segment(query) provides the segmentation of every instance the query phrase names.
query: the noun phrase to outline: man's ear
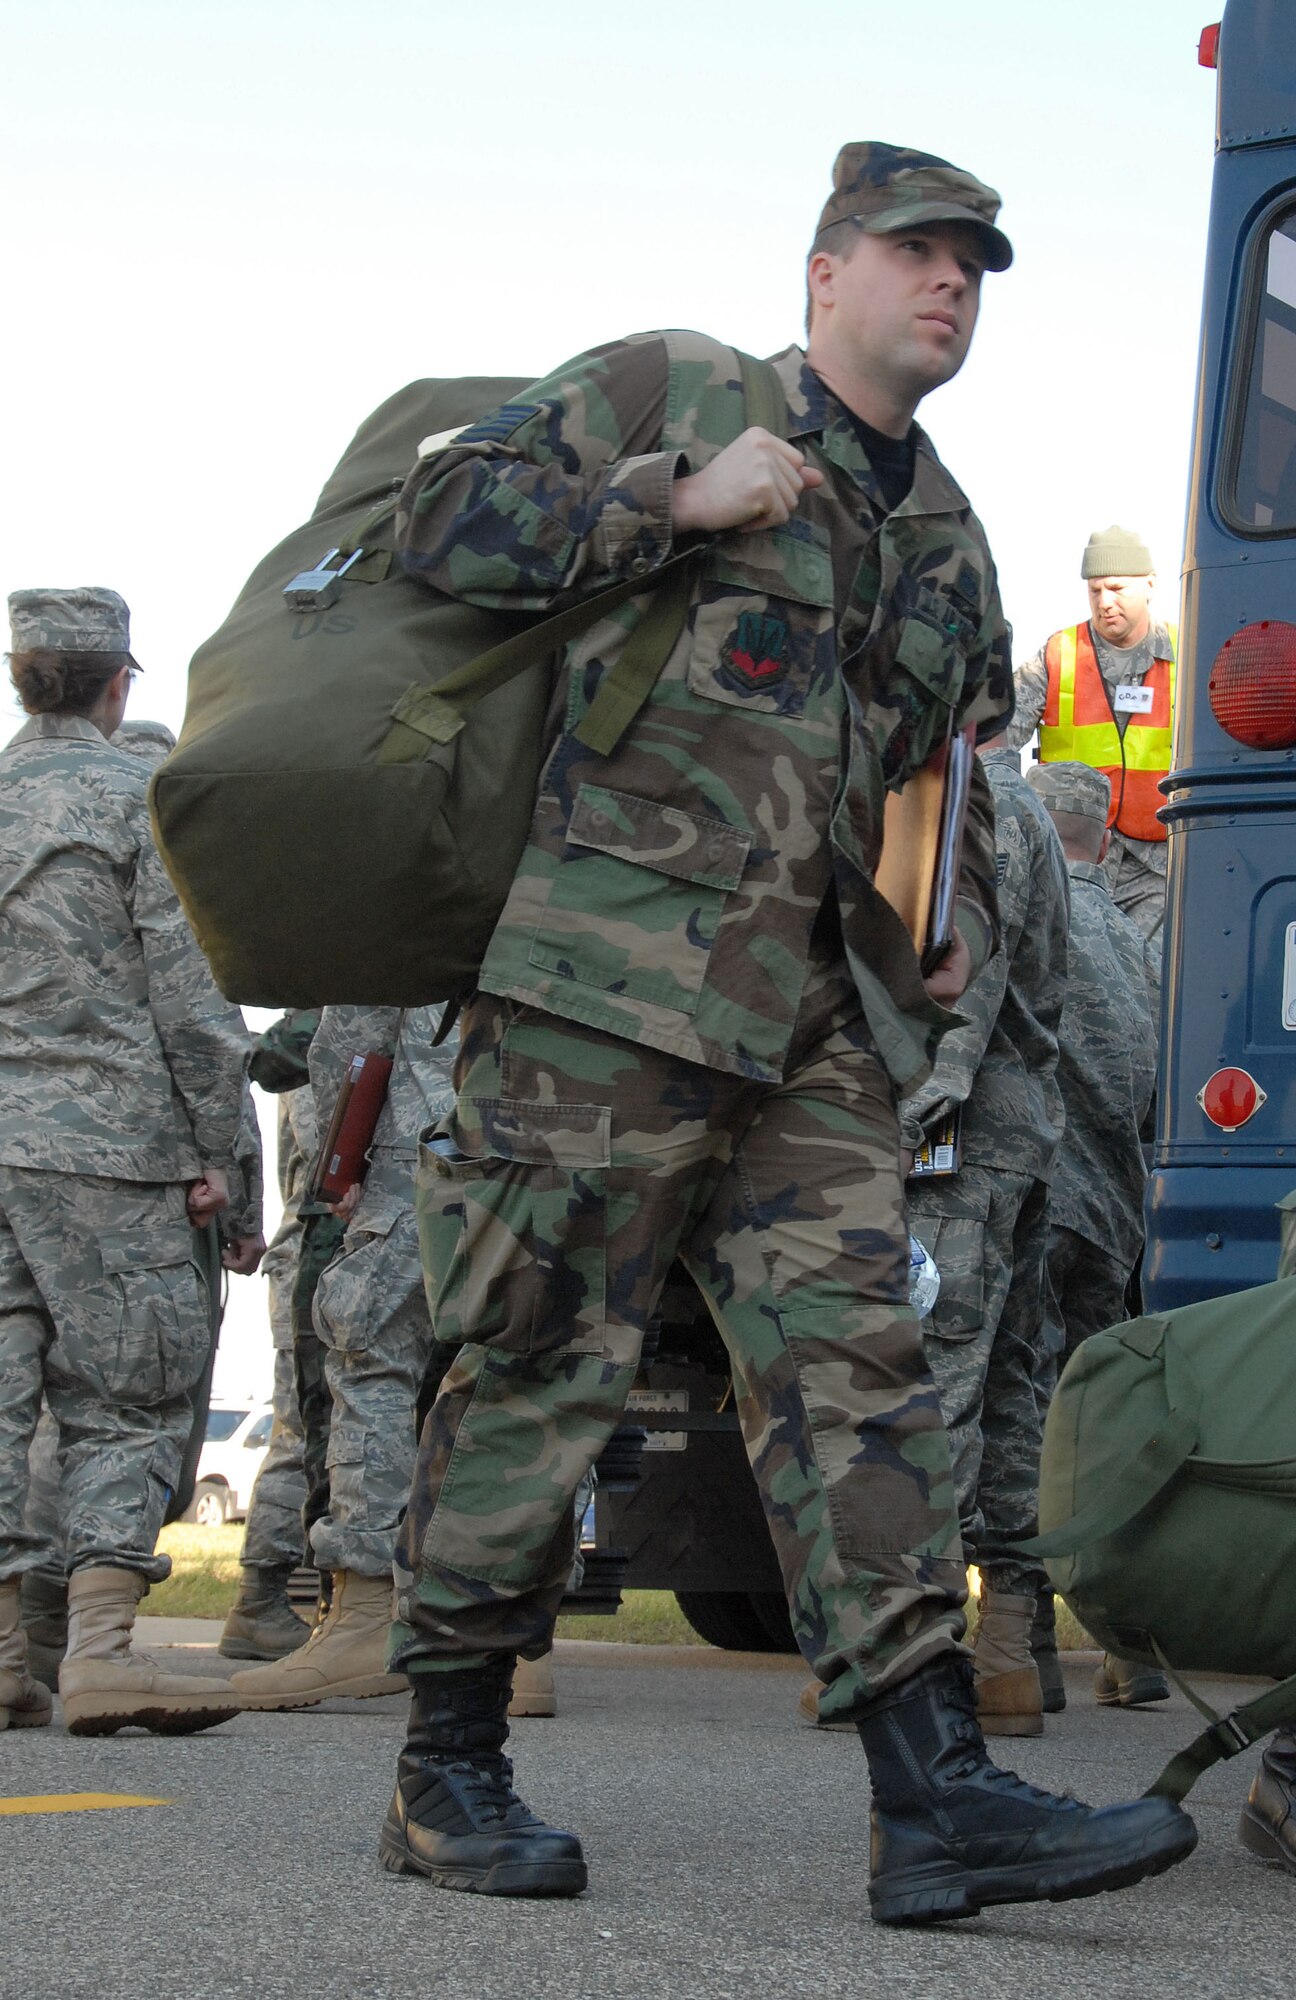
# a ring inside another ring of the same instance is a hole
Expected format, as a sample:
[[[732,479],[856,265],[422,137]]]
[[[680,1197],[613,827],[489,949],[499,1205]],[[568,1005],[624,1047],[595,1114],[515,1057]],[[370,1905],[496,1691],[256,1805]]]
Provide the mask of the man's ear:
[[[1097,860],[1099,864],[1105,861],[1111,845],[1112,837],[1112,831],[1111,827],[1105,827],[1097,856]]]

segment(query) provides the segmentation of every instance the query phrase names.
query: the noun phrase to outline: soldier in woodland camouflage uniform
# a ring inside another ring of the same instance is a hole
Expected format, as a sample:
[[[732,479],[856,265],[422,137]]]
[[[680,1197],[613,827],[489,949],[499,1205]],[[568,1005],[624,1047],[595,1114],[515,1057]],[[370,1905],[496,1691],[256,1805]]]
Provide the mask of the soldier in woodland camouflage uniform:
[[[1063,1120],[1057,1081],[1058,1030],[1066,990],[1068,899],[1065,859],[1051,823],[1020,773],[1017,753],[999,746],[982,754],[996,804],[998,881],[1003,944],[958,1003],[966,1022],[944,1038],[932,1076],[902,1107],[901,1137],[911,1151],[952,1106],[961,1106],[961,1167],[955,1176],[917,1179],[909,1183],[910,1225],[940,1269],[941,1291],[923,1337],[950,1434],[965,1554],[982,1572],[981,1618],[975,1655],[978,1707],[987,1734],[1038,1734],[1042,1728],[1042,1693],[1029,1642],[1039,1594],[1049,1588],[1041,1565],[1012,1554],[1011,1544],[1035,1532],[1042,1415],[1036,1396],[1050,1181]]]
[[[442,1010],[328,1007],[309,1053],[315,1099],[321,1106],[335,1102],[353,1054],[391,1053],[394,1067],[373,1140],[369,1170],[356,1193],[341,1250],[319,1278],[313,1305],[332,1410],[328,1454],[328,1509],[314,1524],[310,1542],[319,1568],[333,1573],[332,1606],[300,1655],[236,1676],[236,1688],[246,1705],[262,1709],[302,1708],[332,1697],[383,1695],[405,1686],[404,1676],[385,1671],[385,1650],[391,1615],[392,1558],[396,1532],[407,1499],[415,1449],[415,1405],[434,1344],[421,1270],[412,1193],[417,1135],[442,1117],[453,1100],[454,1041],[433,1046]]]
[[[153,1549],[192,1419],[189,1395],[209,1352],[208,1306],[192,1255],[191,1226],[202,1226],[228,1202],[225,1167],[235,1148],[247,1044],[240,1015],[217,995],[150,838],[144,764],[106,741],[122,719],[132,674],[126,606],[113,591],[19,591],[10,598],[13,679],[31,718],[0,756],[0,1724],[48,1720],[48,1698],[29,1681],[18,1614],[21,1575],[37,1557],[23,1526],[28,1450],[43,1394],[58,1424],[70,1579],[70,1645],[58,1679],[66,1718],[73,1731],[101,1734],[131,1721],[173,1732],[205,1727],[236,1712],[225,1682],[169,1675],[129,1646],[139,1596],[170,1567]]]
[[[288,1579],[305,1558],[305,1441],[299,1397],[292,1300],[297,1279],[303,1232],[300,1206],[308,1167],[317,1147],[316,1121],[306,1055],[321,1018],[317,1010],[296,1010],[264,1030],[253,1049],[250,1073],[259,1088],[278,1096],[277,1161],[283,1215],[261,1266],[269,1287],[269,1321],[274,1354],[272,1439],[252,1489],[241,1555],[242,1576],[239,1595],[226,1620],[219,1649],[226,1657],[242,1660],[276,1659],[304,1644],[310,1632],[288,1602]]]
[[[1110,787],[1106,776],[1076,762],[1033,766],[1028,781],[1051,814],[1062,838],[1071,886],[1070,979],[1061,1032],[1059,1078],[1067,1120],[1050,1198],[1048,1268],[1051,1309],[1042,1364],[1042,1401],[1050,1397],[1059,1364],[1088,1335],[1126,1319],[1126,1290],[1142,1246],[1145,1167],[1139,1134],[1154,1090],[1158,1047],[1160,951],[1113,902],[1103,867],[1112,835],[1106,824]],[[1161,1671],[1108,1653],[1096,1674],[1095,1689],[1100,1704],[1130,1708],[1169,1698],[1169,1684]]]
[[[992,190],[932,156],[868,144],[843,148],[808,266],[810,343],[776,358],[781,437],[746,417],[734,350],[697,334],[647,334],[587,353],[421,462],[405,485],[397,541],[411,575],[475,603],[537,612],[655,572],[680,549],[694,553],[687,627],[606,757],[574,734],[653,599],[648,593],[600,620],[560,663],[531,838],[462,1021],[456,1110],[421,1148],[416,1187],[430,1304],[439,1339],[464,1342],[425,1425],[397,1559],[399,1610],[391,1661],[414,1680],[410,1733],[379,1850],[385,1867],[488,1893],[577,1894],[587,1878],[578,1842],[527,1813],[502,1753],[512,1663],[546,1649],[571,1562],[573,1493],[619,1419],[662,1283],[680,1253],[727,1338],[743,1426],[803,1649],[826,1684],[825,1707],[859,1722],[873,1779],[873,1914],[886,1922],[971,1913],[984,1901],[1071,1894],[1166,1865],[1192,1844],[1192,1829],[1161,1801],[1097,1815],[989,1774],[960,1649],[965,1588],[946,1437],[911,1307],[895,1096],[924,1080],[953,1000],[996,947],[992,805],[983,777],[974,786],[956,947],[925,985],[906,931],[875,890],[884,798],[942,748],[952,723],[996,734],[1012,712],[1007,635],[981,526],[911,417],[920,397],[959,369],[975,324],[982,272],[1010,261]]]

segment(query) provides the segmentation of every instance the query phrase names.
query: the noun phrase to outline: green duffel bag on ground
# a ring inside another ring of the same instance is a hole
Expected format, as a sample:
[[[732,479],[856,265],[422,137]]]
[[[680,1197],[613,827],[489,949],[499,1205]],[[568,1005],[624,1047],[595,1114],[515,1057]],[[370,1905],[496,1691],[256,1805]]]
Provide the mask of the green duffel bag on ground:
[[[1285,1683],[1222,1719],[1185,1689],[1212,1726],[1166,1768],[1153,1790],[1179,1799],[1208,1764],[1238,1751],[1296,1715],[1296,1279],[1290,1279],[1127,1322],[1086,1339],[1063,1370],[1046,1423],[1041,1464],[1039,1536],[1022,1547],[1044,1558],[1052,1581],[1086,1629],[1108,1651],[1179,1671],[1272,1677]]]
[[[177,747],[153,777],[151,799],[155,837],[221,992],[240,1003],[279,1008],[341,1003],[413,1006],[456,999],[471,989],[524,847],[533,811],[553,668],[567,644],[619,605],[652,594],[575,733],[585,745],[607,754],[648,693],[686,619],[696,549],[550,617],[498,613],[456,601],[408,577],[393,554],[396,497],[424,439],[443,437],[517,397],[525,378],[416,381],[388,400],[362,425],[321,494],[311,518],[259,563],[223,624],[192,659],[186,716]],[[772,367],[737,356],[734,423],[780,424],[785,405]]]

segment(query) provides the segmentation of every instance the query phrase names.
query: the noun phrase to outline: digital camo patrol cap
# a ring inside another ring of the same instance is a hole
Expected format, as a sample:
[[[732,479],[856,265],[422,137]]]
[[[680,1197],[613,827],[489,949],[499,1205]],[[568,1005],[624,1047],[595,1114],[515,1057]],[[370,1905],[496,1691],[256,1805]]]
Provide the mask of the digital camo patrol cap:
[[[985,245],[987,269],[1005,271],[1014,259],[1010,241],[994,224],[1002,202],[996,191],[943,159],[915,150],[877,142],[852,142],[842,147],[833,166],[833,190],[817,222],[816,239],[830,225],[852,219],[868,234],[885,234],[926,223],[956,221],[975,225]]]
[[[115,591],[100,586],[62,589],[32,588],[12,592],[8,599],[12,652],[22,652],[41,649],[69,652],[124,654],[137,666],[130,654],[129,608],[123,598]]]
[[[1036,763],[1026,772],[1027,781],[1048,811],[1096,820],[1105,827],[1110,808],[1111,785],[1105,774],[1081,763],[1065,762]]]

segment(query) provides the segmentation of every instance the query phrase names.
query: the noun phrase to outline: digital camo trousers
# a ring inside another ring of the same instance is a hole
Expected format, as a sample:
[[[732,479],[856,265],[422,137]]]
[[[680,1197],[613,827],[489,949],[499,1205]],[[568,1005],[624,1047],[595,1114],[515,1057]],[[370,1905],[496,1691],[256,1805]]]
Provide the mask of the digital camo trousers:
[[[328,1449],[328,1511],[314,1525],[310,1540],[318,1567],[384,1577],[391,1573],[396,1535],[408,1498],[416,1451],[415,1406],[434,1345],[421,1268],[411,1186],[406,1203],[364,1207],[346,1235],[341,1253],[322,1273],[315,1295],[314,1324],[323,1345],[325,1375],[332,1399],[332,1418]]]
[[[133,1569],[153,1582],[165,1579],[171,1563],[153,1550],[193,1418],[188,1394],[208,1357],[210,1335],[207,1296],[195,1264],[182,1186],[126,1182],[0,1166],[0,1581],[38,1565],[46,1543],[24,1525],[29,1451],[43,1396],[58,1427],[68,1568],[106,1563]]]
[[[1127,1293],[1133,1267],[1071,1229],[1054,1226],[1048,1232],[1049,1309],[1046,1318],[1047,1343],[1052,1361],[1051,1383],[1085,1338],[1128,1319]]]
[[[1032,1176],[968,1164],[955,1175],[910,1183],[910,1226],[936,1263],[941,1279],[939,1297],[923,1329],[926,1350],[949,1429],[956,1495],[967,1558],[982,1570],[993,1588],[1011,1594],[1033,1594],[1048,1582],[1040,1563],[1013,1554],[1010,1545],[1037,1532],[1039,1464],[1044,1410],[1039,1395],[1047,1224],[1047,1187]]]
[[[314,1525],[328,1512],[329,1496],[328,1452],[333,1414],[332,1398],[325,1372],[325,1346],[314,1328],[313,1311],[316,1288],[328,1264],[340,1251],[345,1226],[327,1211],[307,1212],[303,1222],[292,1292],[291,1319],[296,1388],[303,1442],[302,1455],[305,1494],[302,1513],[304,1547],[311,1549]]]
[[[38,1546],[35,1566],[51,1578],[66,1581],[65,1536],[62,1509],[58,1426],[46,1405],[41,1412],[28,1454],[28,1484],[23,1526]]]
[[[303,1459],[304,1443],[298,1399],[295,1361],[289,1330],[288,1345],[275,1344],[272,1398],[273,1422],[269,1446],[257,1474],[250,1498],[241,1561],[247,1567],[268,1568],[298,1567],[304,1560],[303,1509],[306,1493]]]
[[[828,1686],[823,1711],[841,1716],[960,1642],[965,1586],[946,1435],[907,1292],[907,1259],[894,1096],[841,967],[822,968],[807,987],[788,1077],[779,1085],[749,1083],[488,995],[476,995],[463,1020],[456,1109],[420,1153],[416,1195],[433,1322],[443,1343],[468,1342],[451,1365],[423,1431],[396,1563],[399,1614],[391,1658],[412,1671],[458,1667],[501,1651],[536,1656],[547,1647],[573,1556],[573,1495],[620,1418],[664,1277],[678,1254],[707,1298],[729,1350],[738,1410],[804,1656]]]

